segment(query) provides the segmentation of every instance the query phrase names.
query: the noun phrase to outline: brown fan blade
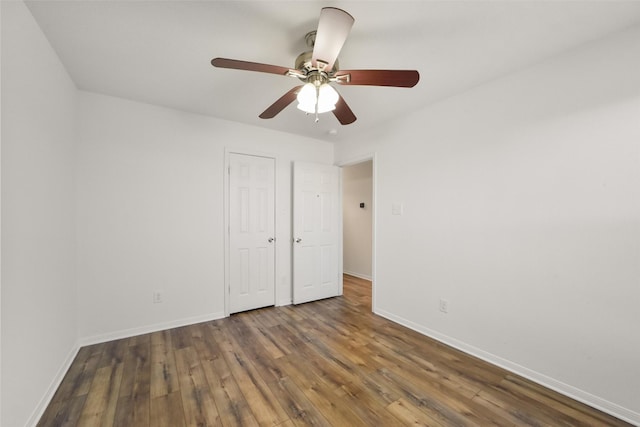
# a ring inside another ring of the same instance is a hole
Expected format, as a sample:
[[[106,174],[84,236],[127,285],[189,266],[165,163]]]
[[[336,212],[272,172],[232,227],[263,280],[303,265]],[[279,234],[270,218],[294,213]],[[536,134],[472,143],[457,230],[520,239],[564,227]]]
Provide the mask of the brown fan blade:
[[[336,107],[333,111],[334,115],[339,121],[343,125],[347,125],[355,122],[357,118],[340,94],[337,104],[336,102]]]
[[[328,72],[332,70],[336,59],[354,23],[354,18],[349,14],[341,9],[330,7],[322,8],[316,35],[312,57],[312,65],[321,69],[318,62],[326,64],[324,71]]]
[[[285,67],[259,63],[238,60],[223,58],[214,58],[211,62],[212,65],[216,67],[234,69],[252,71],[282,75],[286,75],[290,69]]]
[[[298,92],[302,86],[297,86],[292,89],[286,93],[265,110],[264,112],[259,115],[260,118],[265,119],[269,119],[274,117],[295,100]]]
[[[347,78],[339,78],[337,82],[344,85],[371,85],[376,86],[409,87],[415,86],[419,80],[419,73],[415,70],[341,70],[335,73],[335,77],[350,76]]]

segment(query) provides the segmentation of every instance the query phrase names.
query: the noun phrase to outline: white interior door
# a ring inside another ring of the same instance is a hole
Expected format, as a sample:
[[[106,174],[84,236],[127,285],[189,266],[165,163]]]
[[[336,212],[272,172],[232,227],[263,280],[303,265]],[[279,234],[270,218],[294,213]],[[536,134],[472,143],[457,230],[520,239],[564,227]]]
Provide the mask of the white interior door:
[[[270,158],[231,153],[229,157],[229,312],[233,313],[268,306],[275,304],[275,160]]]
[[[342,240],[341,220],[340,168],[334,166],[299,162],[294,162],[293,191],[293,300],[295,304],[336,296],[341,293],[341,244]]]

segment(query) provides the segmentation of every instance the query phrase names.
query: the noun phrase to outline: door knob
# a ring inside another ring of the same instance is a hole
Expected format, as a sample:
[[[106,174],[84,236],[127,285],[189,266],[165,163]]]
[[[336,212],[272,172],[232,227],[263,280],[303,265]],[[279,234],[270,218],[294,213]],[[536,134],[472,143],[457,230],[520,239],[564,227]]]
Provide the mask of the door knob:
[[[295,241],[297,243],[299,243],[303,240],[300,238],[296,238]]]
[[[275,239],[276,238],[270,237],[268,240],[269,243],[272,243]]]

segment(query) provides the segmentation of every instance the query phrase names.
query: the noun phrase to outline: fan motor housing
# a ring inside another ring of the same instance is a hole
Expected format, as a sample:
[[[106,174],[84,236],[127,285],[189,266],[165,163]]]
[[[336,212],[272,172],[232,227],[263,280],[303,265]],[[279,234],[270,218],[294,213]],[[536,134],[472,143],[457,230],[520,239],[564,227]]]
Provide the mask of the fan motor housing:
[[[302,53],[296,58],[295,63],[295,69],[299,70],[307,74],[311,71],[315,70],[319,70],[319,68],[312,66],[312,59],[313,51],[307,51]],[[339,70],[339,64],[336,58],[331,74]]]

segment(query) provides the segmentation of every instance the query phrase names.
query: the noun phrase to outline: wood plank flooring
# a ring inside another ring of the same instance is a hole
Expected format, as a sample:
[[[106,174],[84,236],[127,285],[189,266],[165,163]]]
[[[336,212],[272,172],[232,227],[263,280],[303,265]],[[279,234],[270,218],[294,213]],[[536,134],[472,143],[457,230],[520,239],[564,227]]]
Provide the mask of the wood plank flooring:
[[[297,306],[268,308],[237,314],[229,318],[81,348],[38,426],[142,426],[146,427],[217,426],[387,426],[414,425],[439,426],[624,426],[628,424],[501,369],[481,361],[372,314],[370,282],[345,275],[344,296]]]

